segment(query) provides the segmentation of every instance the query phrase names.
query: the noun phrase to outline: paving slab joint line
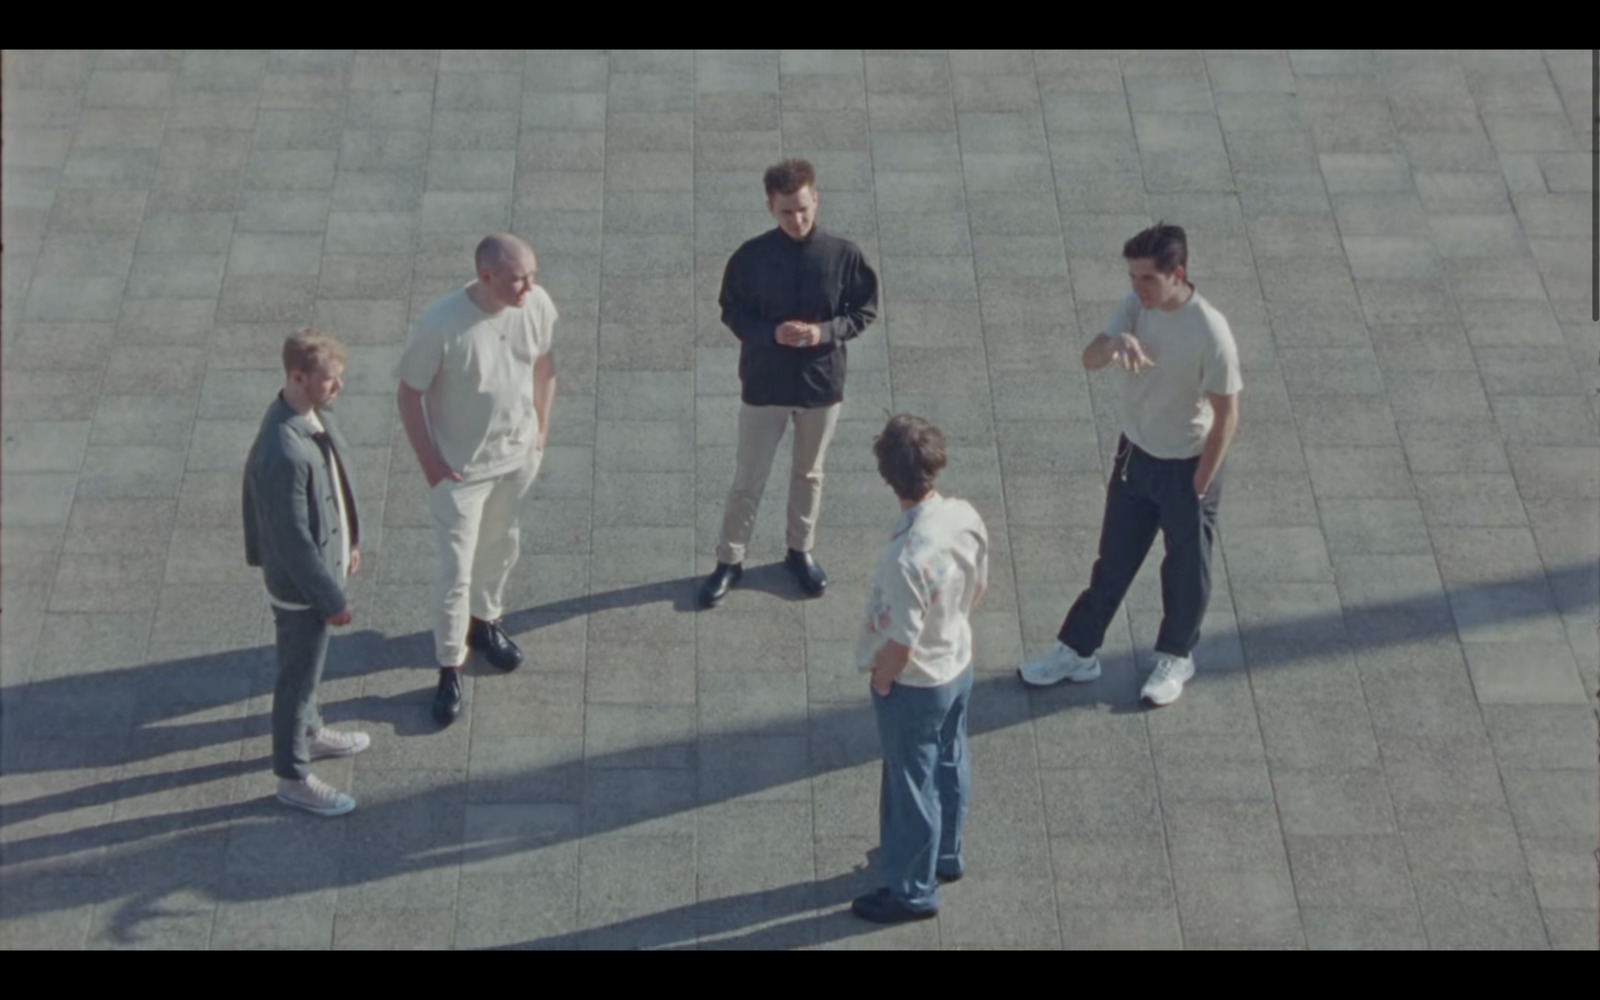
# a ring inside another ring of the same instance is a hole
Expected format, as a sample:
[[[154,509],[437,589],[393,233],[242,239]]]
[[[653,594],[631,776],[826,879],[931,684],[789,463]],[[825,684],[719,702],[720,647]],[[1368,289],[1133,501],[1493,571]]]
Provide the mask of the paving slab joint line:
[[[1053,210],[1057,219],[1058,238],[1061,244],[1068,288],[1072,288],[1071,265],[1065,250],[1065,228],[1060,221],[1060,190],[1049,139],[1049,126],[1044,114],[1044,101],[1040,100],[1036,111],[1045,141],[1045,155],[1051,169]],[[1055,877],[1056,867],[1053,840],[1048,834],[1048,817],[1045,817],[1046,852],[1049,859],[1052,896],[1052,917],[1055,923],[1058,947],[1066,948],[1065,931],[1061,918],[1062,905],[1059,880]],[[999,414],[995,399],[992,364],[990,359],[988,336],[983,336],[983,342],[992,424],[999,428]],[[1045,802],[1042,770],[1039,766],[1037,732],[1031,717],[1028,724],[1035,765],[1035,791],[1042,808]],[[962,176],[962,199],[969,207],[966,213],[969,239],[974,245],[973,263],[975,285],[977,281],[976,235],[972,230],[972,214],[970,208],[970,193],[967,188],[966,171],[963,165]],[[998,477],[1002,512],[1009,509],[1004,466],[1001,462]],[[1032,81],[1037,95],[1041,93],[1036,54],[1030,50],[1029,55]],[[951,85],[951,100],[954,105],[954,67],[947,52],[947,67]],[[1020,594],[1021,586],[1016,574],[1016,561],[1013,557],[1011,570],[1013,591]],[[1022,636],[1022,657],[1027,658],[1026,637]],[[953,105],[952,110],[958,120],[957,136],[960,143],[959,115]],[[998,440],[995,444],[997,463],[1000,459]],[[982,303],[980,290],[979,309],[982,316]],[[1163,823],[1163,839],[1165,847],[1165,829]],[[1146,740],[1148,745],[1148,730],[1146,726]],[[1074,293],[1074,304],[1076,313],[1076,297]],[[1170,847],[1168,861],[1170,871]]]
[[[1409,857],[1406,857],[1406,866],[1413,905],[1417,907],[1420,915],[1420,903],[1417,899],[1415,889],[1415,874],[1412,870]],[[1367,691],[1364,679],[1362,685],[1363,704],[1366,710],[1366,716],[1370,720],[1372,716],[1372,707],[1371,694]],[[1453,294],[1447,291],[1456,323],[1464,322],[1460,313],[1460,305]],[[1401,456],[1405,466],[1408,479],[1414,479],[1416,474],[1411,466],[1410,456],[1403,448]],[[1385,792],[1392,802],[1392,790],[1389,769],[1386,765],[1383,769]],[[1321,499],[1313,493],[1313,505],[1317,512],[1319,522],[1325,523],[1325,519],[1321,506]],[[1430,528],[1430,553],[1433,557],[1436,572],[1441,572],[1438,562],[1437,549],[1433,544],[1432,532]],[[1336,213],[1332,219],[1336,233],[1340,233],[1341,247],[1344,237]],[[1502,795],[1506,795],[1503,776],[1498,758],[1496,758],[1497,775],[1500,776]],[[1370,323],[1364,319],[1364,329],[1367,334],[1367,345],[1371,349],[1371,340]],[[1478,376],[1480,389],[1487,393],[1487,389],[1482,383],[1481,371],[1474,366],[1473,372]],[[1393,98],[1386,95],[1385,105],[1393,113]],[[1477,705],[1480,721],[1486,726],[1488,725],[1482,716],[1482,705],[1479,701]],[[1421,925],[1425,940],[1428,938],[1427,924],[1423,921]],[[1280,827],[1281,825],[1281,805],[1275,798],[1275,806],[1280,812]],[[1378,372],[1380,384],[1384,381],[1381,365]],[[1528,871],[1525,852],[1523,858],[1524,871]],[[1521,837],[1519,836],[1519,852],[1522,851]],[[1318,169],[1319,178],[1322,174],[1320,162]],[[1482,122],[1480,111],[1479,116],[1480,126],[1485,127]],[[1383,752],[1380,744],[1379,751],[1381,761]],[[1326,193],[1326,179],[1323,177],[1323,185]],[[1227,137],[1224,133],[1224,143],[1226,147]],[[1259,269],[1257,279],[1259,284]],[[1546,933],[1548,943],[1548,930]],[[1519,218],[1519,230],[1521,225]],[[1541,273],[1541,283],[1543,278]],[[1457,640],[1459,644],[1459,634]]]

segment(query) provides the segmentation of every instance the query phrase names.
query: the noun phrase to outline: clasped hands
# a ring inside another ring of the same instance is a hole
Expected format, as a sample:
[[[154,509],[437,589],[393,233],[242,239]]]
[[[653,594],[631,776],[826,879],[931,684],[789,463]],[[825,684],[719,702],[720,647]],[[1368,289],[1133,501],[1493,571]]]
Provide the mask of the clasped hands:
[[[791,320],[780,324],[776,330],[776,339],[779,345],[799,348],[812,347],[822,343],[822,328],[817,324]]]

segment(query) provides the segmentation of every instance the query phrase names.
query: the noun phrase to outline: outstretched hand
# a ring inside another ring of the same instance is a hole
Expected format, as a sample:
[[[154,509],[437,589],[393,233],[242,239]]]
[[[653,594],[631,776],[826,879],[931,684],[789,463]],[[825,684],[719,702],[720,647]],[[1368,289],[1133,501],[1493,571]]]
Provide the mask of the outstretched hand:
[[[1155,367],[1155,363],[1145,351],[1142,345],[1133,334],[1124,332],[1113,339],[1112,361],[1127,371],[1136,374]]]

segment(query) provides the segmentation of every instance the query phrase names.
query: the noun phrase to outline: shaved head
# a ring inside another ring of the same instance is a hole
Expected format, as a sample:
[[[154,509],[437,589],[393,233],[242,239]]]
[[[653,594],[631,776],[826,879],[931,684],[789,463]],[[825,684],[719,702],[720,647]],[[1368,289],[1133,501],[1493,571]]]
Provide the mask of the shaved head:
[[[527,241],[511,233],[496,233],[484,238],[477,247],[475,257],[478,279],[474,286],[480,296],[488,296],[477,303],[491,313],[506,307],[522,307],[528,294],[536,284],[537,262],[536,256]]]
[[[478,246],[475,252],[475,265],[478,272],[488,271],[498,273],[535,254],[531,245],[521,238],[512,233],[497,233],[485,237]]]

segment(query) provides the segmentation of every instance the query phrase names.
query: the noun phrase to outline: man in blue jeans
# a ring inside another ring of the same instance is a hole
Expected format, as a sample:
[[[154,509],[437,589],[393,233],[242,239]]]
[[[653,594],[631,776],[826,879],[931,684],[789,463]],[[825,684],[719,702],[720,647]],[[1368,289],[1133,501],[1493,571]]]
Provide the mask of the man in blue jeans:
[[[886,885],[853,901],[852,912],[865,920],[885,924],[931,918],[938,912],[938,883],[957,880],[964,874],[961,833],[969,795],[970,770],[967,752],[967,710],[973,683],[971,614],[983,595],[987,580],[988,542],[985,524],[970,503],[938,495],[933,482],[946,463],[944,435],[925,419],[903,414],[891,419],[873,445],[880,474],[896,493],[903,512],[878,560],[858,649],[858,668],[871,673],[870,685],[884,757],[880,801],[880,866]]]

